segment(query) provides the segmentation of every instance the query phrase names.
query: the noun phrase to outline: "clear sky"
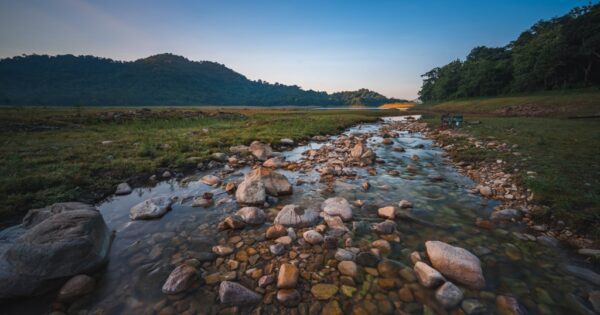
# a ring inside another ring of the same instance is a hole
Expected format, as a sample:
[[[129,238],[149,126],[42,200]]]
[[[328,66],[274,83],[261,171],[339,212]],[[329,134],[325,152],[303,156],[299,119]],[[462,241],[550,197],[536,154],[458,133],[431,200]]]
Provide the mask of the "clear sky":
[[[414,99],[421,84],[420,74],[457,58],[464,58],[472,48],[478,45],[503,46],[536,21],[564,14],[572,7],[587,4],[589,1],[565,0],[504,0],[492,1],[440,0],[386,1],[280,0],[272,1],[250,0],[129,1],[117,0],[0,0],[0,58],[24,54],[86,54],[122,60],[133,60],[168,51],[194,60],[208,60],[222,63],[251,79],[299,85],[303,88],[328,91],[353,90],[364,87],[377,91],[387,96]]]

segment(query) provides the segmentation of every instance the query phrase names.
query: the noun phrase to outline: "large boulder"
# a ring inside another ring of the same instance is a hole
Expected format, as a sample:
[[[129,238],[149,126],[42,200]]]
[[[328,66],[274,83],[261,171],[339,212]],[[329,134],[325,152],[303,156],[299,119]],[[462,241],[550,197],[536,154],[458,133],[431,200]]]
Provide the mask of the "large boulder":
[[[321,205],[321,209],[327,214],[331,216],[339,216],[343,221],[347,221],[352,220],[353,216],[352,209],[350,205],[346,199],[341,197],[333,197],[324,201]]]
[[[283,175],[274,171],[271,169],[263,167],[258,167],[248,174],[248,178],[253,180],[256,179],[261,181],[264,183],[265,189],[267,194],[274,196],[288,195],[292,193],[292,187],[288,179]]]
[[[266,197],[266,192],[264,183],[260,179],[256,178],[249,178],[247,175],[245,179],[237,188],[235,193],[237,202],[241,204],[252,205],[263,205],[265,201]]]
[[[50,206],[46,208],[32,210],[26,215],[23,224],[0,232],[0,299],[28,296],[42,294],[63,284],[65,280],[73,276],[92,272],[100,268],[106,263],[111,241],[111,233],[108,229],[99,211],[90,205],[78,203],[65,203]]]
[[[457,247],[438,241],[429,241],[425,243],[427,254],[434,268],[440,272],[445,276],[473,289],[481,289],[485,287],[485,280],[482,272],[480,260],[475,255],[463,248]]]
[[[161,196],[157,196],[144,201],[134,206],[130,210],[130,218],[133,220],[141,220],[154,219],[159,218],[163,216],[170,210],[173,200],[169,196],[163,195]]]
[[[277,215],[274,221],[275,224],[280,224],[285,226],[298,227],[307,227],[316,224],[319,219],[319,215],[316,210],[310,209],[306,209],[300,206],[291,204],[292,205],[286,205]]]
[[[250,152],[259,160],[264,161],[266,160],[273,155],[273,152],[270,146],[267,144],[262,143],[258,141],[253,141],[255,142],[252,142],[249,148]]]

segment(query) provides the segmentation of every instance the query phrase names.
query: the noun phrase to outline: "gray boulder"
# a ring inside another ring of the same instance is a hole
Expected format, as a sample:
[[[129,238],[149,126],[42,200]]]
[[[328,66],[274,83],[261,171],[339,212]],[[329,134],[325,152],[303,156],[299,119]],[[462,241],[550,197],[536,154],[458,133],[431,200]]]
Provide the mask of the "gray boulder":
[[[166,196],[156,196],[140,203],[134,206],[130,210],[130,218],[133,220],[142,220],[159,218],[163,216],[171,207],[173,201],[170,197]]]
[[[222,303],[237,306],[247,305],[259,303],[262,299],[261,295],[245,287],[238,283],[229,281],[222,281],[219,288],[219,298]]]
[[[286,205],[277,215],[274,221],[277,224],[281,224],[285,226],[298,227],[306,227],[314,225],[319,220],[319,216],[318,212],[312,209],[305,209],[301,206],[290,204],[292,205]]]
[[[331,216],[339,216],[344,221],[348,221],[353,219],[353,213],[350,205],[346,199],[341,197],[334,197],[326,200],[321,204],[321,209],[327,214]]]
[[[47,208],[31,210],[26,216],[22,224],[0,235],[0,299],[37,295],[42,294],[63,284],[65,280],[75,275],[90,273],[100,268],[106,263],[111,241],[111,235],[99,211],[89,205],[77,203],[54,204]]]

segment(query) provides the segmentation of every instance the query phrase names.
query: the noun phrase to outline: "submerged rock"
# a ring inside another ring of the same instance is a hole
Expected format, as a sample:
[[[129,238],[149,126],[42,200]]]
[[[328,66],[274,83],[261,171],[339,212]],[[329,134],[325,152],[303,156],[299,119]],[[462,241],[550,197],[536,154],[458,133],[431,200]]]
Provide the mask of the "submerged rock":
[[[277,292],[277,299],[280,304],[286,307],[295,307],[301,302],[302,298],[298,290],[294,289],[279,289]]]
[[[389,220],[385,220],[385,221],[374,225],[373,228],[374,231],[381,234],[391,234],[395,232],[396,230],[397,224],[393,221]]]
[[[238,216],[247,224],[255,225],[259,225],[264,223],[266,219],[266,216],[263,210],[255,207],[244,207],[237,211],[236,214]]]
[[[321,209],[327,214],[331,216],[336,216],[340,217],[343,221],[347,221],[352,220],[353,216],[352,209],[350,205],[346,199],[341,197],[334,197],[326,200],[321,204]]]
[[[219,287],[219,298],[221,303],[228,304],[236,306],[241,306],[245,305],[256,304],[262,301],[262,296],[259,294],[245,287],[238,283],[230,281],[222,281]]]
[[[446,308],[453,308],[461,302],[463,298],[463,294],[462,290],[452,283],[450,282],[446,282],[440,287],[436,291],[435,295],[436,299],[440,304]]]
[[[61,285],[65,278],[94,271],[106,264],[111,240],[111,235],[99,211],[90,205],[78,203],[68,203],[64,204],[55,204],[46,208],[31,210],[26,216],[22,225],[15,228],[15,238],[4,241],[0,244],[0,299],[40,294],[56,288]]]
[[[68,280],[61,288],[58,293],[57,300],[63,302],[69,302],[89,293],[93,291],[96,282],[94,278],[86,275],[77,275]]]
[[[285,226],[300,227],[306,227],[310,226],[315,225],[319,218],[319,214],[315,210],[311,209],[305,209],[297,205],[290,204],[292,205],[286,205],[277,215],[273,223],[280,224]]]
[[[319,233],[318,232],[313,230],[310,230],[303,233],[303,237],[306,242],[310,244],[319,244],[323,242],[323,236]]]
[[[241,204],[252,205],[263,205],[265,201],[266,197],[266,191],[264,183],[260,180],[256,178],[250,178],[246,176],[245,180],[239,184],[236,190],[235,194],[237,202]]]
[[[166,214],[166,212],[170,210],[173,200],[168,196],[156,196],[140,203],[134,206],[130,210],[130,218],[133,220],[143,220],[159,218]]]
[[[338,286],[331,284],[320,283],[315,285],[311,287],[311,292],[314,297],[319,300],[327,300],[333,297],[339,291]]]
[[[485,280],[483,276],[480,261],[477,257],[465,249],[457,247],[438,241],[429,241],[425,243],[427,254],[434,268],[438,270],[445,276],[469,287],[475,289],[482,289],[485,285]]]
[[[514,219],[516,220],[521,219],[522,215],[521,211],[515,209],[511,209],[507,208],[507,209],[498,210],[493,212],[490,216],[490,220],[495,221],[509,221]]]
[[[194,283],[197,277],[197,271],[194,267],[184,264],[182,264],[173,270],[165,282],[162,287],[162,292],[166,294],[178,294],[183,292],[189,289]]]
[[[424,287],[429,288],[434,288],[440,285],[446,281],[442,274],[428,265],[420,261],[415,264],[414,269],[415,272],[419,281]]]
[[[212,186],[216,186],[220,184],[221,180],[219,177],[212,175],[206,175],[201,178],[201,182],[202,182],[207,185]]]
[[[288,263],[283,263],[280,267],[277,280],[277,289],[290,289],[295,288],[298,281],[299,271],[297,267],[292,264]]]
[[[528,313],[521,307],[516,298],[510,296],[500,295],[496,297],[496,305],[498,313],[502,315],[524,315]]]

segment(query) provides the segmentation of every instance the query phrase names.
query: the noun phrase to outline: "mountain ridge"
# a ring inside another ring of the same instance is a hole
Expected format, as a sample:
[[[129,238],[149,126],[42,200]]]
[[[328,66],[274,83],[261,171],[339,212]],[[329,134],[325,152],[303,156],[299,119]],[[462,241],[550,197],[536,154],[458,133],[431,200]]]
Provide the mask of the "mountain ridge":
[[[87,55],[76,56],[72,55],[26,55],[0,59],[0,105],[40,105],[63,106],[83,105],[100,106],[156,105],[202,105],[283,106],[287,105],[304,106],[333,106],[354,105],[375,106],[397,101],[370,90],[345,91],[329,94],[325,92],[301,89],[299,86],[270,83],[260,80],[254,81],[220,63],[209,61],[192,61],[182,56],[167,53],[163,53],[131,61],[121,61]]]

